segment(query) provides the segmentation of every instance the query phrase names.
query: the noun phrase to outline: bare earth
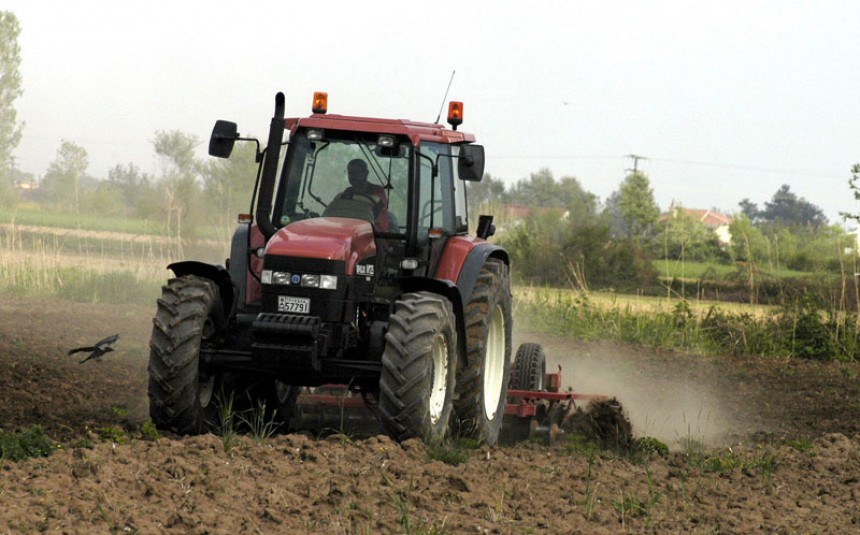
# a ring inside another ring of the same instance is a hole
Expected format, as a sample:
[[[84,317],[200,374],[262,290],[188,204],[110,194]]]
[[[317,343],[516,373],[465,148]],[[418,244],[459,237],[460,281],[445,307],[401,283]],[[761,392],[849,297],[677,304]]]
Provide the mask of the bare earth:
[[[226,453],[218,436],[186,438],[163,436],[155,442],[142,439],[141,426],[147,419],[146,366],[152,308],[3,298],[0,302],[0,427],[9,432],[38,424],[64,446],[49,457],[0,464],[0,533],[36,532],[85,533],[129,532],[152,533],[642,533],[860,533],[860,364],[706,357],[604,343],[578,343],[559,338],[519,333],[516,340],[544,343],[552,367],[562,365],[564,383],[579,391],[616,395],[633,421],[635,435],[656,437],[673,447],[670,455],[637,462],[607,453],[595,455],[534,442],[474,451],[468,461],[455,467],[429,458],[424,445],[414,441],[398,444],[382,436],[355,440],[340,435],[318,440],[302,435],[278,436],[259,444],[244,436]],[[80,365],[66,350],[119,332],[118,350],[101,361]],[[124,445],[98,440],[97,431],[106,427],[124,428],[129,438]]]

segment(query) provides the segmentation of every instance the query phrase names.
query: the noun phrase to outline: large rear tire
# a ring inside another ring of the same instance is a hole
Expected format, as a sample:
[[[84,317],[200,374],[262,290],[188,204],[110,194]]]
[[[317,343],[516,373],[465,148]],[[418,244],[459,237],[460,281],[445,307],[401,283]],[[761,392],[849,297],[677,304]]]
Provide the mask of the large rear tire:
[[[427,292],[403,294],[395,304],[395,311],[389,318],[389,329],[386,335],[386,344],[382,357],[382,368],[378,409],[383,430],[394,439],[400,441],[417,437],[428,443],[439,443],[444,439],[450,422],[457,358],[457,333],[452,305],[446,298]]]
[[[495,259],[488,259],[481,270],[470,300],[465,309],[467,348],[466,360],[459,363],[456,386],[457,393],[454,409],[454,431],[461,436],[482,441],[490,445],[497,444],[503,419],[509,375],[512,324],[510,287],[507,264]]]
[[[216,391],[217,377],[201,367],[199,358],[201,346],[216,342],[222,322],[222,304],[217,285],[210,280],[191,275],[171,280],[162,290],[153,324],[150,347],[148,395],[150,403],[150,417],[157,428],[181,434],[199,434],[215,428],[218,423],[216,404]]]

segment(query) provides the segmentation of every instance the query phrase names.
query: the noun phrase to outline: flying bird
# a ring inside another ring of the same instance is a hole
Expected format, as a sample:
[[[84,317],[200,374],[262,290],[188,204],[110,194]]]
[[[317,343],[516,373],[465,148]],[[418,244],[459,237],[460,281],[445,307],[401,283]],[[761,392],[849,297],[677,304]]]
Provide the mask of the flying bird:
[[[114,349],[110,346],[118,340],[119,336],[120,335],[116,334],[101,340],[92,346],[88,346],[72,349],[68,352],[68,356],[78,352],[90,352],[90,355],[78,363],[81,364],[91,359],[99,361],[104,354],[114,351]]]

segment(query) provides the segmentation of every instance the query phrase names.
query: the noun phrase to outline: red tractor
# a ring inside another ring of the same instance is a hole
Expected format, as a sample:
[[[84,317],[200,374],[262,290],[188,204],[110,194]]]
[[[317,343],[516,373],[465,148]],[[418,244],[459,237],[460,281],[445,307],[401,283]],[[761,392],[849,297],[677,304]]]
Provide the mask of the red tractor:
[[[432,123],[327,114],[327,95],[317,92],[309,118],[284,118],[284,95],[278,92],[266,149],[258,152],[259,168],[251,217],[240,218],[225,267],[189,260],[169,265],[175,276],[163,289],[152,332],[148,391],[152,421],[160,428],[183,434],[202,433],[218,424],[219,392],[242,392],[267,401],[286,424],[294,413],[300,388],[343,384],[377,415],[383,430],[398,441],[418,436],[427,441],[441,441],[450,431],[494,445],[499,438],[508,389],[512,324],[508,253],[486,240],[493,233],[492,216],[480,216],[475,235],[470,235],[465,182],[482,180],[485,152],[472,135],[456,130],[462,119],[462,103],[449,103],[448,128]],[[228,158],[236,140],[242,140],[234,122],[217,121],[210,140],[209,154]]]

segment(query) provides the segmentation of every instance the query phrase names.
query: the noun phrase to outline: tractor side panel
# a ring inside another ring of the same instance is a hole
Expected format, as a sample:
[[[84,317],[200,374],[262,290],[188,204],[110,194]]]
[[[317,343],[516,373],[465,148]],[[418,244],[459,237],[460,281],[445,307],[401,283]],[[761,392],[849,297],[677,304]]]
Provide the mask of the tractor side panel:
[[[256,224],[251,225],[250,244],[250,256],[249,268],[245,276],[246,288],[246,304],[251,304],[260,303],[262,296],[262,290],[260,280],[263,264],[263,259],[259,257],[254,252],[265,245],[265,238]]]
[[[463,303],[468,303],[471,293],[484,262],[490,257],[498,258],[508,264],[508,256],[505,250],[482,239],[475,236],[456,236],[449,239],[436,270],[434,278],[454,283],[459,288]]]

